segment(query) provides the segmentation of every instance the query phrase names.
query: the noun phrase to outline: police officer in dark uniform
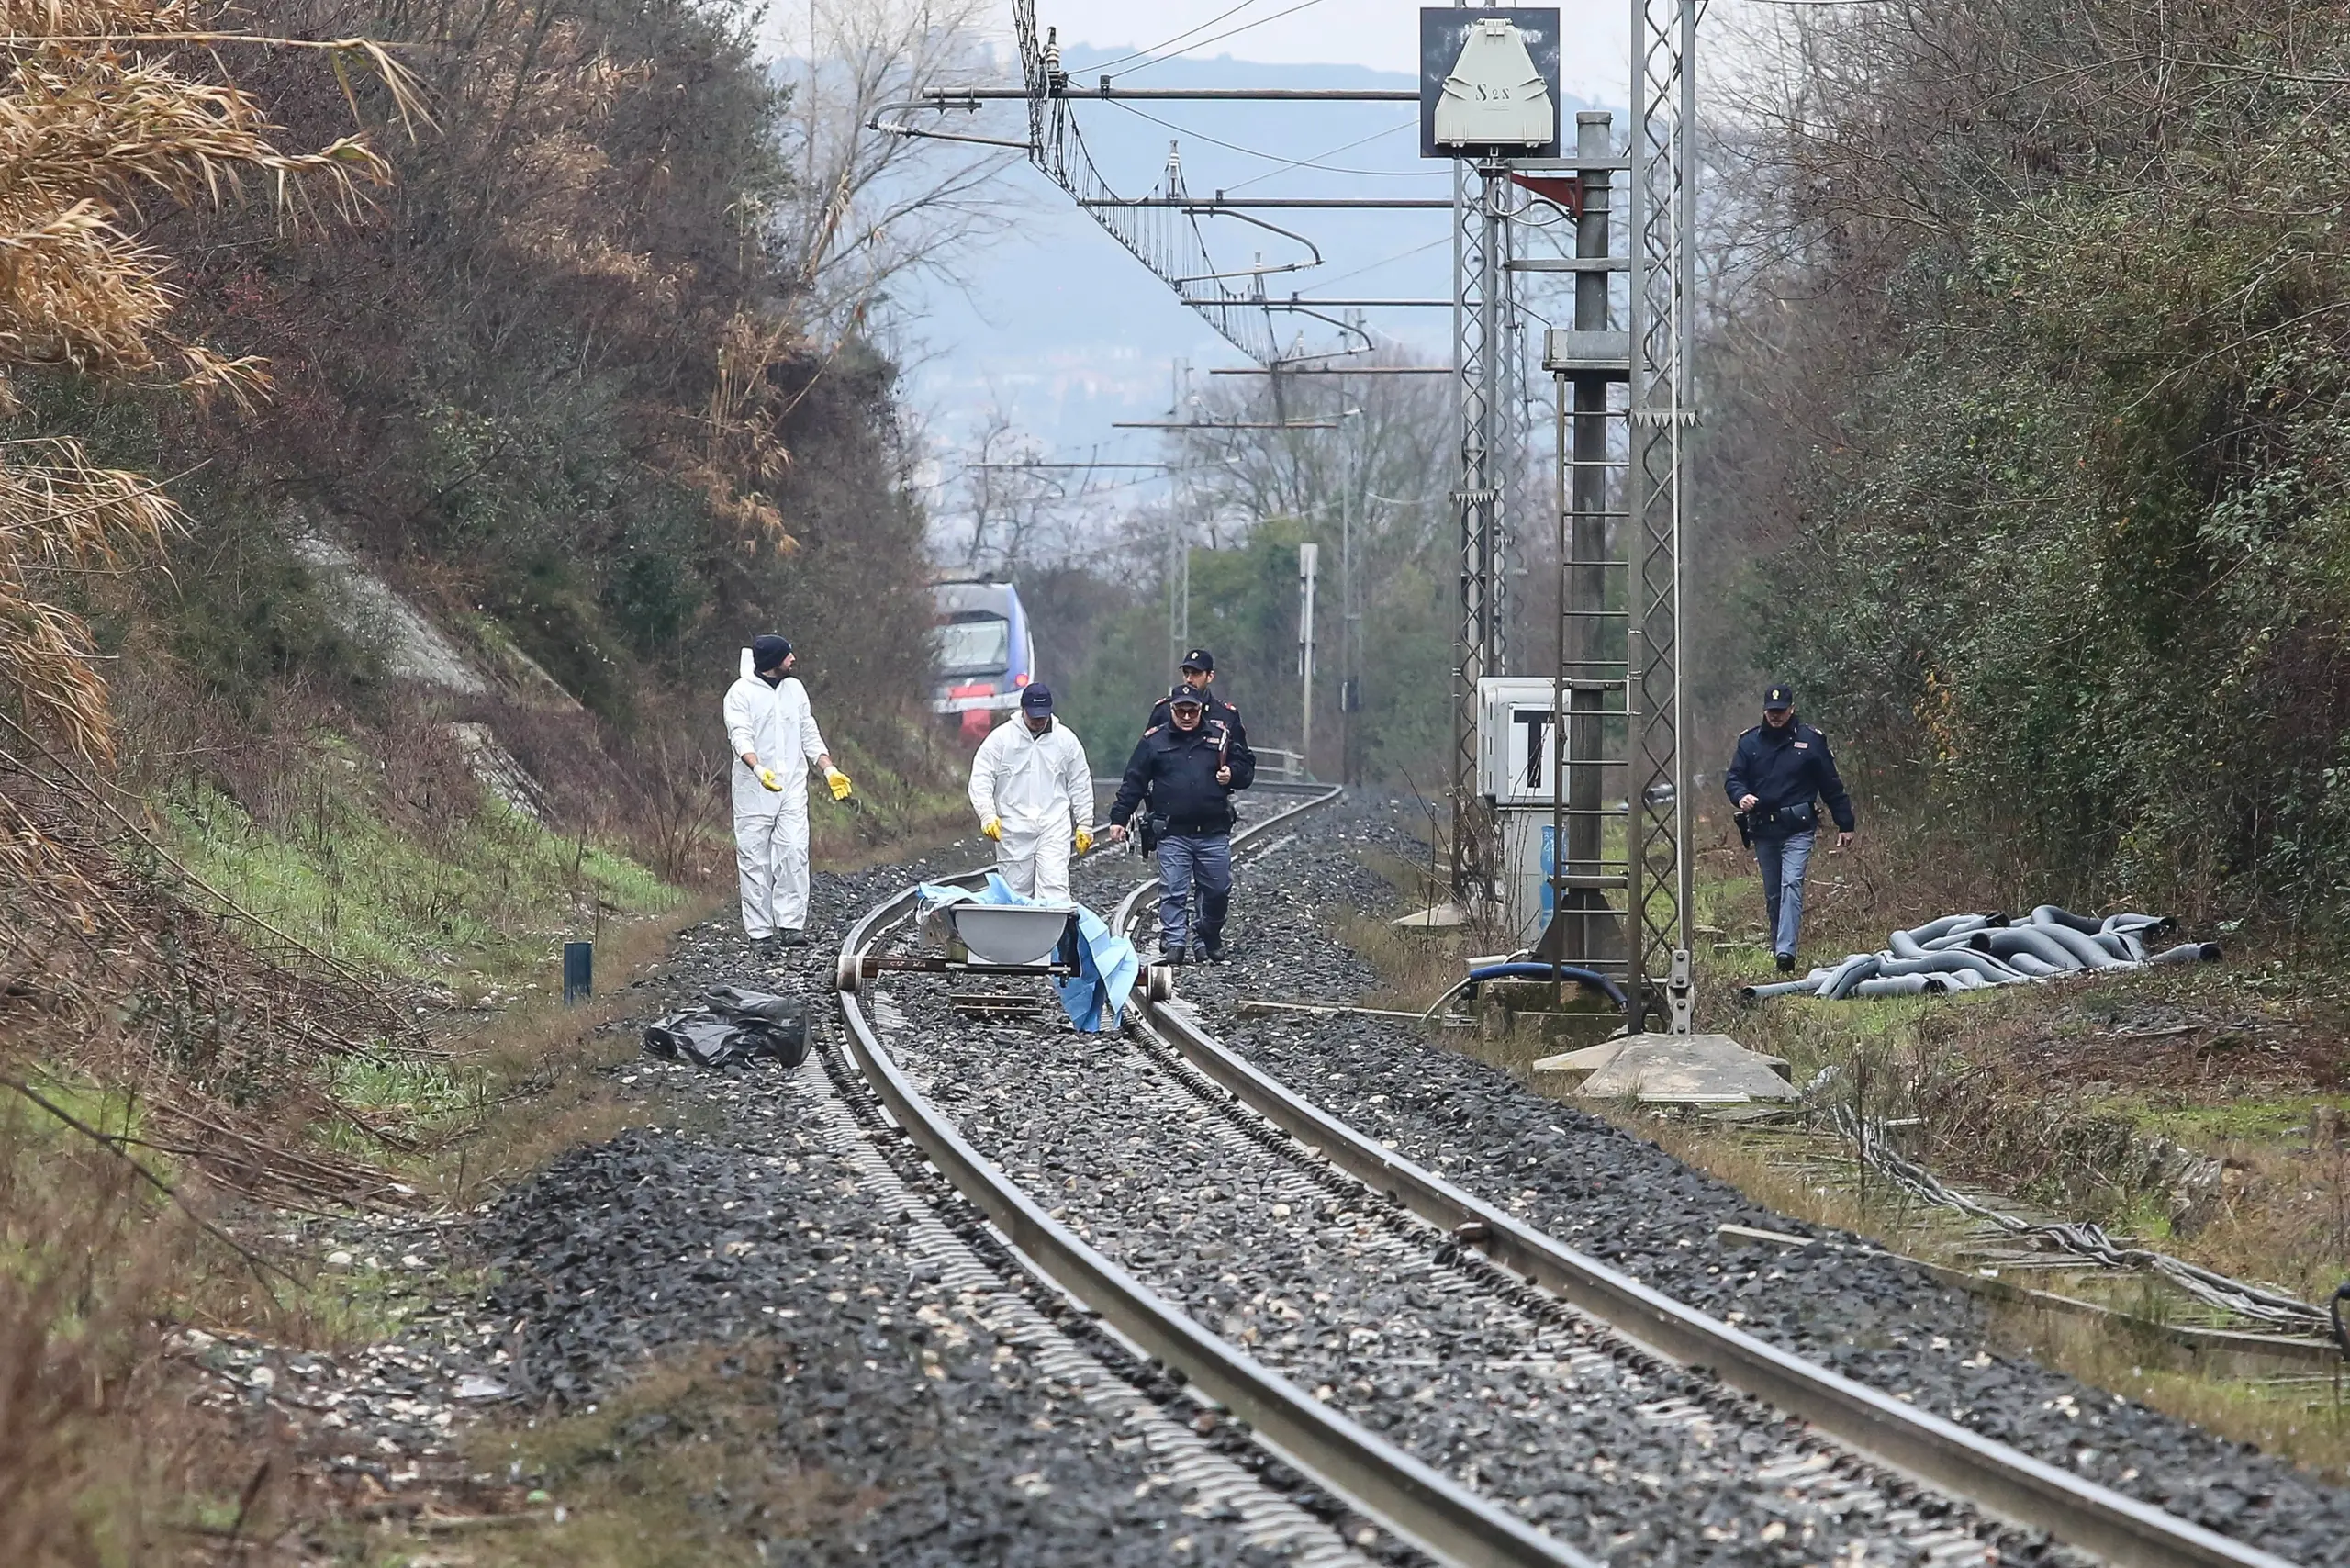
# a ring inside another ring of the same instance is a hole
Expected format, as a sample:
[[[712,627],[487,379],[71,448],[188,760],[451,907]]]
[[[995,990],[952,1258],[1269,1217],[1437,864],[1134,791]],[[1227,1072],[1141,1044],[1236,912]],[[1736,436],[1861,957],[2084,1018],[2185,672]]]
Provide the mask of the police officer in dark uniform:
[[[1161,963],[1185,964],[1193,954],[1205,962],[1222,961],[1222,936],[1232,884],[1230,834],[1236,817],[1229,797],[1253,776],[1253,759],[1226,726],[1206,717],[1206,699],[1201,691],[1179,684],[1168,696],[1169,722],[1147,731],[1132,753],[1110,817],[1109,841],[1123,842],[1139,806],[1158,858],[1162,889],[1160,901]],[[1196,921],[1189,907],[1197,888]]]
[[[1217,699],[1211,690],[1215,676],[1214,655],[1203,647],[1189,650],[1181,659],[1178,678],[1181,685],[1199,694],[1203,698],[1204,721],[1211,724],[1221,723],[1228,727],[1234,750],[1248,756],[1248,774],[1237,787],[1245,789],[1253,778],[1254,759],[1248,747],[1245,730],[1236,705]],[[1145,730],[1165,726],[1169,722],[1169,702],[1162,698],[1152,707]]]
[[[1802,907],[1804,878],[1818,828],[1818,800],[1824,800],[1838,830],[1836,848],[1845,848],[1856,831],[1852,808],[1822,732],[1796,719],[1791,687],[1775,683],[1765,691],[1762,723],[1743,733],[1725,778],[1726,791],[1737,812],[1740,835],[1751,846],[1760,868],[1777,967],[1782,973],[1794,971]]]

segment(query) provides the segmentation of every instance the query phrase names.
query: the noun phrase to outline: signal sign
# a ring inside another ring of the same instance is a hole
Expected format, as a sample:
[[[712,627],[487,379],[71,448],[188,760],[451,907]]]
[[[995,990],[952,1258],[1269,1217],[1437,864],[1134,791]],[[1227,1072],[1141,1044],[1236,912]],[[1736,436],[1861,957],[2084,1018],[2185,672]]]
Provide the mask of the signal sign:
[[[1421,9],[1421,153],[1422,157],[1554,156],[1559,153],[1561,75],[1560,12],[1554,8],[1427,8]]]

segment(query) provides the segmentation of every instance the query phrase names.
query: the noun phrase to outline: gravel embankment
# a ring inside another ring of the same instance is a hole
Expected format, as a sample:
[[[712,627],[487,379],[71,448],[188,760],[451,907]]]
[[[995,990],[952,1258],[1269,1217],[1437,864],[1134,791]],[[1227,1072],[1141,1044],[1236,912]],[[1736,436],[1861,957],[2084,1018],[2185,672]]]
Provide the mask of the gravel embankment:
[[[753,1340],[775,1358],[773,1462],[824,1474],[862,1506],[764,1538],[765,1560],[815,1563],[1102,1565],[1163,1562],[1366,1563],[1351,1543],[1362,1523],[1326,1506],[1314,1518],[1281,1495],[1285,1475],[1231,1434],[1193,1431],[1195,1410],[1179,1402],[1175,1420],[1118,1377],[1114,1348],[1069,1342],[1024,1290],[1006,1290],[962,1236],[927,1217],[929,1198],[881,1160],[814,1056],[789,1077],[770,1066],[713,1074],[648,1060],[621,1081],[651,1092],[665,1124],[565,1155],[496,1206],[479,1238],[500,1277],[483,1316],[516,1333],[520,1354],[502,1373],[524,1396],[575,1406],[613,1390],[652,1357],[672,1348]],[[834,946],[819,944],[763,972],[728,925],[689,931],[653,996],[673,1007],[722,980],[826,996]],[[834,932],[908,877],[905,870],[820,881],[817,925]]]
[[[889,1047],[974,1142],[1089,1240],[1220,1333],[1395,1442],[1585,1551],[1638,1562],[1707,1561],[1792,1564],[1871,1554],[1903,1560],[1955,1541],[1982,1521],[1921,1517],[1905,1489],[1852,1465],[1827,1466],[1800,1434],[1769,1411],[1645,1356],[1472,1260],[1456,1260],[1445,1238],[1281,1140],[1253,1137],[1251,1122],[1184,1086],[1169,1062],[1130,1039],[1076,1035],[1056,1015],[975,1027],[957,1020],[946,1002],[951,981],[892,976],[875,1012]],[[1093,874],[1110,886],[1132,879],[1131,862]],[[2004,1540],[2007,1560],[2031,1555],[2024,1541]],[[1304,929],[1299,946],[1323,942]]]
[[[1377,1019],[1241,1020],[1229,1008],[1240,997],[1347,999],[1373,983],[1370,969],[1326,935],[1329,911],[1388,911],[1395,895],[1354,853],[1369,843],[1408,857],[1425,852],[1383,813],[1352,810],[1303,827],[1298,842],[1251,870],[1236,903],[1232,964],[1184,972],[1183,994],[1200,1004],[1217,1036],[1323,1106],[1450,1180],[1644,1282],[1791,1350],[2046,1460],[2301,1563],[2343,1562],[2350,1537],[2350,1492],[2323,1485],[2288,1465],[1992,1346],[1981,1302],[1888,1258],[1813,1249],[1756,1249],[1724,1244],[1716,1227],[1730,1223],[1851,1243],[1859,1239],[1783,1217],[1599,1119],[1532,1092],[1499,1070]]]
[[[1410,1560],[1225,1428],[1195,1432],[1193,1408],[1032,1285],[1005,1285],[1006,1262],[896,1139],[872,1139],[814,1058],[799,1071],[704,1072],[645,1061],[621,1073],[660,1124],[564,1158],[468,1226],[499,1283],[348,1367],[245,1347],[191,1345],[235,1399],[296,1410],[345,1468],[397,1489],[404,1477],[457,1479],[464,1408],[492,1384],[533,1406],[595,1402],[654,1356],[705,1343],[756,1341],[772,1353],[773,1463],[827,1475],[871,1506],[748,1530],[791,1562],[1008,1563]],[[1860,1466],[1772,1467],[1801,1439],[1751,1407],[1640,1359],[1523,1291],[1494,1293],[1474,1260],[1452,1260],[1327,1170],[1305,1170],[1179,1089],[1130,1041],[1074,1034],[1056,1020],[950,1021],[933,980],[892,981],[895,1047],[1031,1190],[1196,1314],[1376,1427],[1561,1533],[1622,1562],[1814,1562],[1840,1544],[1932,1540],[1937,1524]],[[1306,818],[1290,845],[1241,871],[1227,967],[1186,970],[1181,984],[1218,1036],[1318,1103],[1450,1179],[1656,1286],[1787,1347],[2056,1462],[2306,1564],[2341,1560],[2350,1499],[2277,1462],[1990,1347],[1980,1303],[1891,1260],[1829,1248],[1845,1238],[1777,1215],[1644,1143],[1411,1032],[1373,1019],[1237,1019],[1239,997],[1350,999],[1375,978],[1329,931],[1341,912],[1382,913],[1394,899],[1360,857],[1422,852],[1378,802]],[[641,988],[648,1018],[724,980],[826,998],[836,935],[864,909],[932,867],[818,879],[818,944],[763,973],[726,921],[687,933],[664,975]],[[1132,857],[1099,855],[1080,870],[1080,894],[1105,913],[1144,871]],[[1724,1247],[1724,1222],[1818,1237],[1817,1249]]]

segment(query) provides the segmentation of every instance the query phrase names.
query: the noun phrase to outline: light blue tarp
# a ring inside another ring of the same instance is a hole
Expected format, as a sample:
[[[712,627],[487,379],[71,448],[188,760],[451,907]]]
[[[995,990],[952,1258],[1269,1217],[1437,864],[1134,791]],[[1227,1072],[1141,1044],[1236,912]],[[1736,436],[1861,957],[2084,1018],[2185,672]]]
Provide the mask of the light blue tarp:
[[[1112,933],[1104,921],[1085,906],[1078,905],[1080,974],[1071,978],[1054,980],[1062,1005],[1077,1030],[1095,1033],[1117,1022],[1141,969],[1133,943]],[[939,907],[960,902],[1034,906],[1043,902],[1013,894],[998,873],[989,872],[985,889],[976,893],[967,889],[927,883],[918,887],[923,919]]]

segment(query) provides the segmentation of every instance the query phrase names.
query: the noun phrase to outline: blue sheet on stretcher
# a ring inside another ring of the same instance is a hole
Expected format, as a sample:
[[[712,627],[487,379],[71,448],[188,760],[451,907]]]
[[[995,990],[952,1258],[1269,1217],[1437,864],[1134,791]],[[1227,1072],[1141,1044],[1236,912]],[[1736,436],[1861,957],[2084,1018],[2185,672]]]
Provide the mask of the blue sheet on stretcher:
[[[1141,968],[1132,942],[1111,932],[1105,922],[1085,906],[1077,906],[1079,974],[1053,980],[1062,1004],[1075,1027],[1084,1033],[1115,1026]],[[962,902],[1034,906],[1044,902],[1014,894],[997,873],[989,872],[985,888],[979,891],[936,884],[922,884],[918,890],[923,918],[941,906]]]

